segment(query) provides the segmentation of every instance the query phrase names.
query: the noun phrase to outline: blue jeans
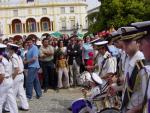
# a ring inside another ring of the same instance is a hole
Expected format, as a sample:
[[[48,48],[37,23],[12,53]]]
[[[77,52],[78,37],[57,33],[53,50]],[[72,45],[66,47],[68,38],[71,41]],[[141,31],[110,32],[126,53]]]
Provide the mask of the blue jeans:
[[[38,97],[42,96],[42,92],[41,87],[38,76],[38,68],[30,67],[28,69],[28,75],[26,79],[26,92],[27,98],[31,99],[32,98],[32,94],[33,88],[34,87],[36,94],[37,98]]]

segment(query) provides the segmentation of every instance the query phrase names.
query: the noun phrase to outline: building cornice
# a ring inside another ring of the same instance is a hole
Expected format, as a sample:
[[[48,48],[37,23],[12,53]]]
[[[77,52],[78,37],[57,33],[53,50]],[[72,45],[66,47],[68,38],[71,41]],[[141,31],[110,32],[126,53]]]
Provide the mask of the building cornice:
[[[19,9],[27,8],[31,8],[35,7],[33,8],[44,7],[51,7],[66,6],[89,6],[85,3],[25,3],[27,4],[23,4],[11,5],[0,5],[0,9],[2,10],[3,9],[7,10],[8,9]]]

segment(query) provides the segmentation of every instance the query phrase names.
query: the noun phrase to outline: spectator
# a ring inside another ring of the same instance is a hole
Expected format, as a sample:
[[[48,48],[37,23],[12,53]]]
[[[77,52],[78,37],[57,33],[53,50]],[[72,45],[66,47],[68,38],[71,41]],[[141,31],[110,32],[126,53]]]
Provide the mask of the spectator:
[[[89,54],[89,58],[86,63],[86,68],[88,72],[92,73],[94,70],[94,56],[93,52],[89,52],[88,56]]]
[[[93,52],[93,48],[91,44],[90,43],[90,37],[88,35],[85,39],[85,43],[83,44],[82,57],[82,61],[85,66],[88,59],[89,59],[89,54],[88,56],[89,52]]]
[[[64,74],[66,81],[65,79],[65,83],[64,87],[67,88],[69,87],[69,82],[68,67],[68,63],[65,57],[65,54],[63,52],[59,52],[57,61],[56,62],[56,66],[58,70],[58,88],[62,88],[63,86],[62,81],[62,77]]]
[[[58,49],[56,50],[56,54],[57,54],[60,52],[64,53],[65,57],[67,54],[67,49],[64,45],[64,42],[61,40],[59,40],[58,43]],[[57,55],[56,56],[57,59]]]
[[[47,90],[49,87],[49,85],[53,87],[51,88],[56,88],[56,86],[54,74],[54,65],[53,61],[54,55],[54,48],[50,45],[49,44],[49,40],[48,38],[44,38],[42,41],[42,46],[40,48],[40,58],[42,66],[42,68],[44,76],[44,82],[43,86],[44,88],[44,92],[47,92]]]
[[[80,51],[80,47],[77,43],[75,38],[77,37],[72,37],[71,39],[71,43],[72,44],[68,45],[67,50],[68,60],[70,75],[70,84],[75,86],[76,84],[77,86],[77,77],[80,73],[80,65],[82,61],[81,62],[80,54],[81,56]]]
[[[28,99],[31,100],[32,98],[32,93],[33,87],[34,87],[36,94],[37,99],[39,99],[42,95],[41,87],[40,84],[38,76],[38,70],[40,67],[38,59],[39,51],[37,47],[37,45],[36,47],[33,43],[32,37],[28,37],[26,41],[27,41],[29,49],[28,48],[27,56],[24,62],[26,64],[28,64],[28,74],[26,82],[26,94]]]

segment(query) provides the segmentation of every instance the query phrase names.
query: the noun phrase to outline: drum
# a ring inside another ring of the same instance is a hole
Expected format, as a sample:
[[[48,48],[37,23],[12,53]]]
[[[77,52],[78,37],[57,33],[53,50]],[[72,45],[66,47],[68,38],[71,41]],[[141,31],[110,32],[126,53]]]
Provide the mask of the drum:
[[[120,111],[118,109],[114,108],[106,108],[104,109],[97,113],[120,113]]]
[[[91,76],[89,72],[85,71],[82,73],[77,77],[77,81],[78,85],[83,86],[88,86],[88,78],[92,77]]]
[[[79,99],[73,102],[72,105],[72,113],[92,113],[92,105],[90,101],[86,100],[81,98],[82,99]]]

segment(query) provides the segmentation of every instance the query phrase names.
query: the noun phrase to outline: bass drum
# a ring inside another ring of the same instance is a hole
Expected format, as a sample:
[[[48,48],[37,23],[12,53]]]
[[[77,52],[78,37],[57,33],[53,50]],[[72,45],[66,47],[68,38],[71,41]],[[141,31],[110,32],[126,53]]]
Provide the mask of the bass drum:
[[[116,108],[106,108],[104,109],[97,113],[120,113],[120,111]]]
[[[72,107],[72,113],[93,113],[92,110],[92,106],[91,102],[82,98],[75,100],[72,104],[71,109]]]

